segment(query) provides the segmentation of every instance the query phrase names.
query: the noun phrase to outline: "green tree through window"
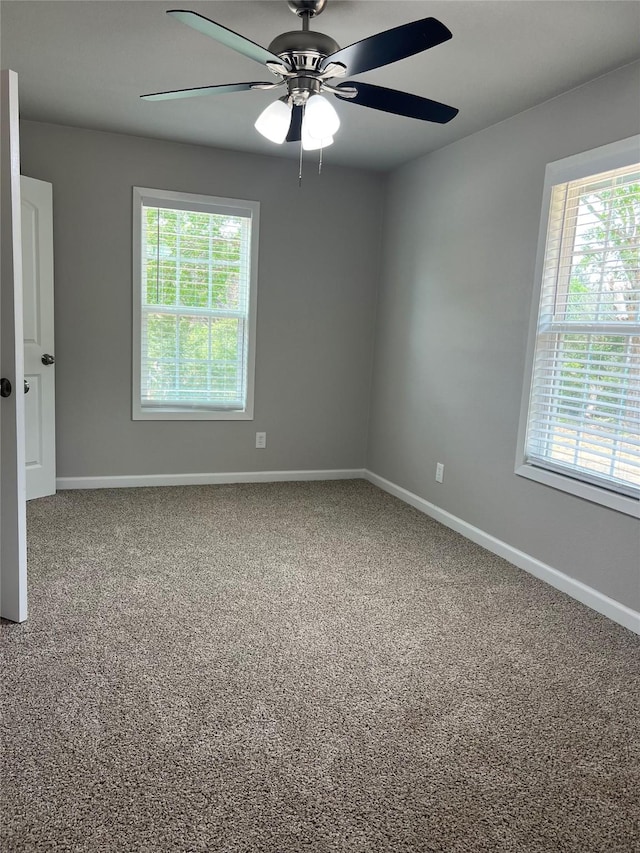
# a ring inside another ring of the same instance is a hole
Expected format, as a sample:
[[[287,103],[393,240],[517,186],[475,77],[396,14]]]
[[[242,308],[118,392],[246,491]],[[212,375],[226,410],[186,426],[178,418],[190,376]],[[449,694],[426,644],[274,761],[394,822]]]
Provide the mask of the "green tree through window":
[[[143,407],[158,411],[172,408],[237,411],[246,411],[250,327],[253,217],[243,210],[236,213],[225,208],[206,210],[203,204],[172,206],[145,199],[141,206],[140,333],[140,400]]]
[[[552,194],[527,435],[527,460],[545,466],[632,495],[640,486],[640,164],[554,186]]]

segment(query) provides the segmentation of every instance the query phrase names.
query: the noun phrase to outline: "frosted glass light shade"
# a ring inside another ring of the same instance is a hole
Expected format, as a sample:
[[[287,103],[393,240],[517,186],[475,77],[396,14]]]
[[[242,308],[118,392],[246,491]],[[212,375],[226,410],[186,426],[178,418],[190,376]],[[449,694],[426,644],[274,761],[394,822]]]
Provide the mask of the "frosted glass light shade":
[[[290,125],[291,115],[291,109],[288,104],[280,100],[277,100],[269,105],[259,116],[254,125],[257,130],[264,136],[271,141],[277,144],[282,144],[285,140]]]
[[[323,95],[312,95],[308,100],[305,107],[305,120],[308,136],[318,139],[324,139],[333,136],[339,127],[340,121],[337,113],[329,101]]]
[[[334,142],[333,136],[329,136],[321,139],[310,136],[306,128],[306,117],[302,126],[302,144],[304,150],[317,150],[321,148],[326,148]]]

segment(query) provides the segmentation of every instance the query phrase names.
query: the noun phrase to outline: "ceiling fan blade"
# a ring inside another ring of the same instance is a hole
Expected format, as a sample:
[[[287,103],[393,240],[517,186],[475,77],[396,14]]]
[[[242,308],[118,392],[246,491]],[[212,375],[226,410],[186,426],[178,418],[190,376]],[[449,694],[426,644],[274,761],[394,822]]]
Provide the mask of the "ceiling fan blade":
[[[220,94],[251,90],[257,87],[268,86],[270,89],[275,84],[262,82],[247,82],[245,83],[240,83],[198,87],[141,95],[141,99],[149,101],[154,101],[175,99],[192,97],[204,95]]]
[[[286,138],[286,142],[300,142],[302,135],[302,124],[304,112],[303,106],[293,105],[292,109],[290,126]]]
[[[214,22],[198,13],[185,10],[167,10],[168,14],[185,24],[212,38],[230,48],[260,63],[273,62],[288,68],[282,59],[265,48],[221,25]]]
[[[330,63],[340,63],[346,66],[347,73],[351,75],[362,73],[398,61],[435,46],[451,38],[452,34],[444,24],[434,18],[425,18],[374,35],[341,49],[324,59],[319,67],[321,71]]]
[[[356,81],[349,81],[338,85],[333,91],[339,99],[371,108],[407,117],[444,124],[453,119],[459,113],[458,109],[442,103],[412,94]],[[348,97],[339,94],[339,89],[344,88],[349,89],[356,89],[356,95]]]

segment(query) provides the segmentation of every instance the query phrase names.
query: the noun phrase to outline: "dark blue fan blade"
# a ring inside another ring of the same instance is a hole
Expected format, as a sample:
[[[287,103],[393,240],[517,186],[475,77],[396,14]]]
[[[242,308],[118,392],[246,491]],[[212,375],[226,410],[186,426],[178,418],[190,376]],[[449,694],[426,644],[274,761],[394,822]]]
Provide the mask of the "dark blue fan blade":
[[[346,97],[336,93],[336,97],[342,100],[382,111],[426,121],[444,124],[453,119],[459,113],[458,109],[438,102],[408,93],[356,81],[349,81],[338,84],[337,88],[354,88],[358,91],[355,97]]]
[[[302,106],[293,105],[292,109],[291,120],[289,130],[286,137],[286,142],[299,142],[301,139],[304,110]]]
[[[269,85],[273,84],[262,82],[253,82],[207,86],[141,95],[141,99],[152,101],[193,97],[197,96],[219,94],[251,90],[256,86]]]
[[[258,62],[264,64],[268,61],[284,65],[282,59],[265,48],[195,12],[183,10],[168,10],[167,14],[236,51]]]
[[[451,38],[452,34],[447,27],[435,18],[426,18],[382,32],[343,48],[324,59],[320,66],[321,70],[330,62],[337,62],[346,66],[347,73],[351,75],[362,73],[398,61],[435,46]]]

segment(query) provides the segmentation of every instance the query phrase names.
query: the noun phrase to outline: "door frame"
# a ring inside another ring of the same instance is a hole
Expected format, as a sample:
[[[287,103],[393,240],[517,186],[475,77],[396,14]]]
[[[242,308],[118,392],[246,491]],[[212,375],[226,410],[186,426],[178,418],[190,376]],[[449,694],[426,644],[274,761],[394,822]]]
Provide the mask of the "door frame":
[[[21,622],[27,618],[26,504],[24,379],[21,224],[18,83],[17,73],[3,69],[0,73],[0,183],[2,188],[0,215],[0,359],[2,375],[10,380],[13,386],[11,396],[0,399],[0,510],[0,616],[12,621]]]

